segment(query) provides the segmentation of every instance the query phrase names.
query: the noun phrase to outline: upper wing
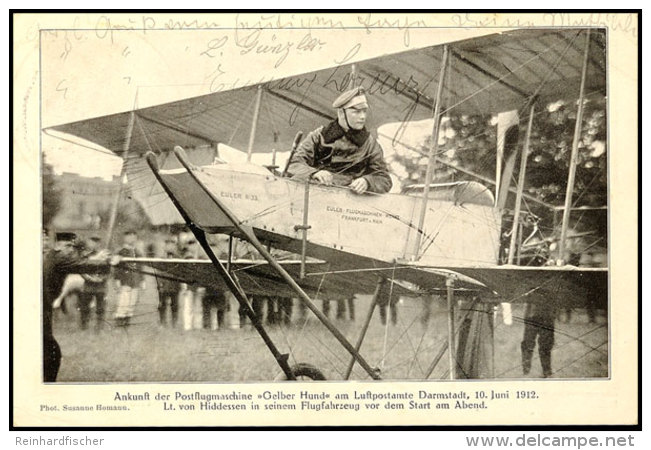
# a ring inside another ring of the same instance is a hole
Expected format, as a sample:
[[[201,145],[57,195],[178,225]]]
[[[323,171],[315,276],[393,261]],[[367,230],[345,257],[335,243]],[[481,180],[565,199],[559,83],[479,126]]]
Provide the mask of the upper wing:
[[[450,73],[441,98],[446,100],[445,110],[466,114],[493,113],[520,108],[534,96],[550,101],[578,94],[584,45],[585,29],[518,29],[516,30],[450,43]],[[255,113],[252,107],[260,90],[248,86],[136,110],[137,125],[129,139],[129,155],[142,155],[151,150],[164,152],[178,145],[188,148],[225,143],[235,148],[246,149],[250,138],[249,128],[239,124],[251,124]],[[337,66],[327,69],[299,74],[260,85],[262,99],[253,152],[288,151],[297,132],[311,130],[335,116],[330,103],[350,86],[351,66]],[[370,128],[392,122],[405,123],[431,117],[438,84],[438,75],[442,59],[443,45],[432,46],[379,57],[355,63],[356,83],[366,88],[372,112]],[[76,135],[120,154],[124,151],[130,111],[52,127],[58,131]],[[605,92],[605,30],[593,29],[590,35],[590,50],[586,90]]]

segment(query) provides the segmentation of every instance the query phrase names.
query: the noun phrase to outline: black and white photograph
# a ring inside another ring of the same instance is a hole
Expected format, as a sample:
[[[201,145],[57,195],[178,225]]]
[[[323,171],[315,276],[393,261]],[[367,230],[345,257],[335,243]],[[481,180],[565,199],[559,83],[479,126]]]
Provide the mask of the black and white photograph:
[[[22,15],[15,24],[38,57],[36,72],[25,71],[14,119],[31,131],[14,136],[31,160],[36,203],[24,205],[33,219],[22,233],[31,236],[35,297],[14,312],[14,330],[33,335],[29,382],[44,392],[70,392],[27,401],[39,406],[21,419],[84,425],[94,417],[109,417],[117,425],[204,425],[209,411],[230,414],[235,424],[403,424],[489,424],[493,414],[511,424],[632,423],[636,416],[634,370],[623,379],[622,367],[637,367],[637,260],[614,250],[612,243],[637,245],[637,15],[613,14],[598,20],[570,14],[284,13]],[[595,419],[562,392],[569,385],[592,403],[592,390],[605,392]],[[560,416],[528,416],[529,408],[551,410],[557,402],[574,403]]]

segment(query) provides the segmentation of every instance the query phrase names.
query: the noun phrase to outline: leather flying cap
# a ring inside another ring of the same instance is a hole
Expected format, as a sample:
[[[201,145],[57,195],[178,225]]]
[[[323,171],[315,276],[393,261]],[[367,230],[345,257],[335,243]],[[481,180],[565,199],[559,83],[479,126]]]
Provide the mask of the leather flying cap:
[[[337,109],[341,108],[362,107],[368,107],[366,96],[364,94],[364,89],[361,87],[357,87],[347,91],[342,94],[334,101],[332,106]]]

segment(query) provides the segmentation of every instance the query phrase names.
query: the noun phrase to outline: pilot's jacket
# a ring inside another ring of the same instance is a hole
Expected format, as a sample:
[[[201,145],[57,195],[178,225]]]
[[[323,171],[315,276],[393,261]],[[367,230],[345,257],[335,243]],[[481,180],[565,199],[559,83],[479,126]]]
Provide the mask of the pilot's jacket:
[[[344,186],[349,184],[355,179],[361,177],[365,178],[369,186],[367,191],[377,193],[386,193],[392,188],[392,182],[383,155],[382,149],[374,137],[365,129],[344,131],[336,121],[312,131],[303,141],[296,150],[288,168],[288,174],[295,179],[306,180],[319,170],[328,170],[334,174],[334,184]]]

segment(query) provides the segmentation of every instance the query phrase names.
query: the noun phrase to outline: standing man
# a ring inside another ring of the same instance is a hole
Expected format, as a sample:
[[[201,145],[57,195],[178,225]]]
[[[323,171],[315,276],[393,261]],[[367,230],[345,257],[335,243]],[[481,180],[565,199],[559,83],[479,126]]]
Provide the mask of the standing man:
[[[215,329],[224,328],[224,319],[227,305],[225,293],[223,291],[217,290],[211,287],[207,287],[202,298],[202,322],[203,328],[209,330],[213,328],[213,324],[211,318],[212,311],[214,310],[216,315]]]
[[[355,321],[355,307],[354,303],[355,299],[355,295],[354,294],[345,298],[338,298],[337,303],[336,318],[338,319]],[[348,319],[346,319],[346,310],[348,313]]]
[[[90,317],[91,303],[95,299],[96,324],[95,328],[97,332],[102,328],[104,317],[106,301],[106,285],[107,279],[106,275],[88,273],[81,275],[84,280],[84,285],[82,291],[79,296],[80,320],[80,325],[82,329],[87,329]],[[86,245],[86,250],[82,256],[91,259],[100,254],[100,238],[96,236],[92,236],[88,241]]]
[[[159,299],[158,309],[159,315],[159,321],[161,326],[165,325],[166,321],[167,306],[169,301],[170,311],[170,325],[175,328],[178,321],[178,310],[180,290],[180,283],[176,281],[163,278],[157,276],[157,284]],[[164,257],[168,259],[178,258],[177,247],[176,241],[171,238],[166,238],[164,248]]]
[[[87,271],[100,272],[108,272],[109,266],[106,260],[108,253],[104,252],[99,252],[90,259],[81,259],[75,247],[76,234],[72,233],[57,233],[53,249],[44,248],[45,252],[43,262],[43,378],[45,382],[56,382],[61,360],[61,350],[53,335],[52,319],[53,311],[52,305],[62,288],[67,275],[71,273],[82,273]]]
[[[127,264],[126,268],[122,268],[116,271],[115,276],[116,282],[118,289],[118,298],[115,319],[116,325],[124,327],[129,326],[138,301],[139,291],[144,279],[142,274],[138,272],[135,264]],[[141,252],[136,248],[137,236],[136,231],[129,230],[124,233],[123,241],[123,245],[118,254],[122,257],[142,257]]]
[[[397,308],[400,296],[393,292],[392,283],[385,279],[383,279],[381,286],[377,294],[377,303],[380,314],[380,318],[382,325],[387,325],[387,309],[389,309],[391,318],[391,323],[397,326],[398,316]]]
[[[531,369],[532,359],[537,337],[539,357],[542,369],[542,377],[547,378],[552,376],[551,353],[554,343],[556,308],[552,302],[539,300],[538,302],[526,303],[525,308],[525,313],[523,339],[521,345],[523,374],[528,375]]]
[[[201,305],[202,315],[202,324],[204,329],[222,329],[225,325],[225,321],[226,313],[229,309],[229,302],[225,291],[217,289],[213,286],[206,286]],[[213,252],[221,260],[228,258],[228,239],[214,236],[210,236],[209,242]],[[199,259],[208,259],[208,255],[203,251],[199,253]]]
[[[197,284],[191,283],[183,283],[180,296],[181,300],[182,320],[183,329],[186,330],[198,329],[202,328],[203,322],[202,303],[202,299],[205,294],[205,289]],[[199,259],[199,248],[196,241],[191,237],[186,243],[182,253],[183,259],[191,260],[192,259]]]
[[[328,185],[348,186],[354,193],[361,194],[365,192],[386,193],[391,189],[392,183],[383,155],[382,149],[375,138],[365,128],[368,109],[368,104],[362,88],[358,87],[345,92],[335,100],[332,106],[337,110],[337,119],[312,131],[300,145],[292,156],[288,169],[289,175],[298,180],[312,179],[321,184]]]

